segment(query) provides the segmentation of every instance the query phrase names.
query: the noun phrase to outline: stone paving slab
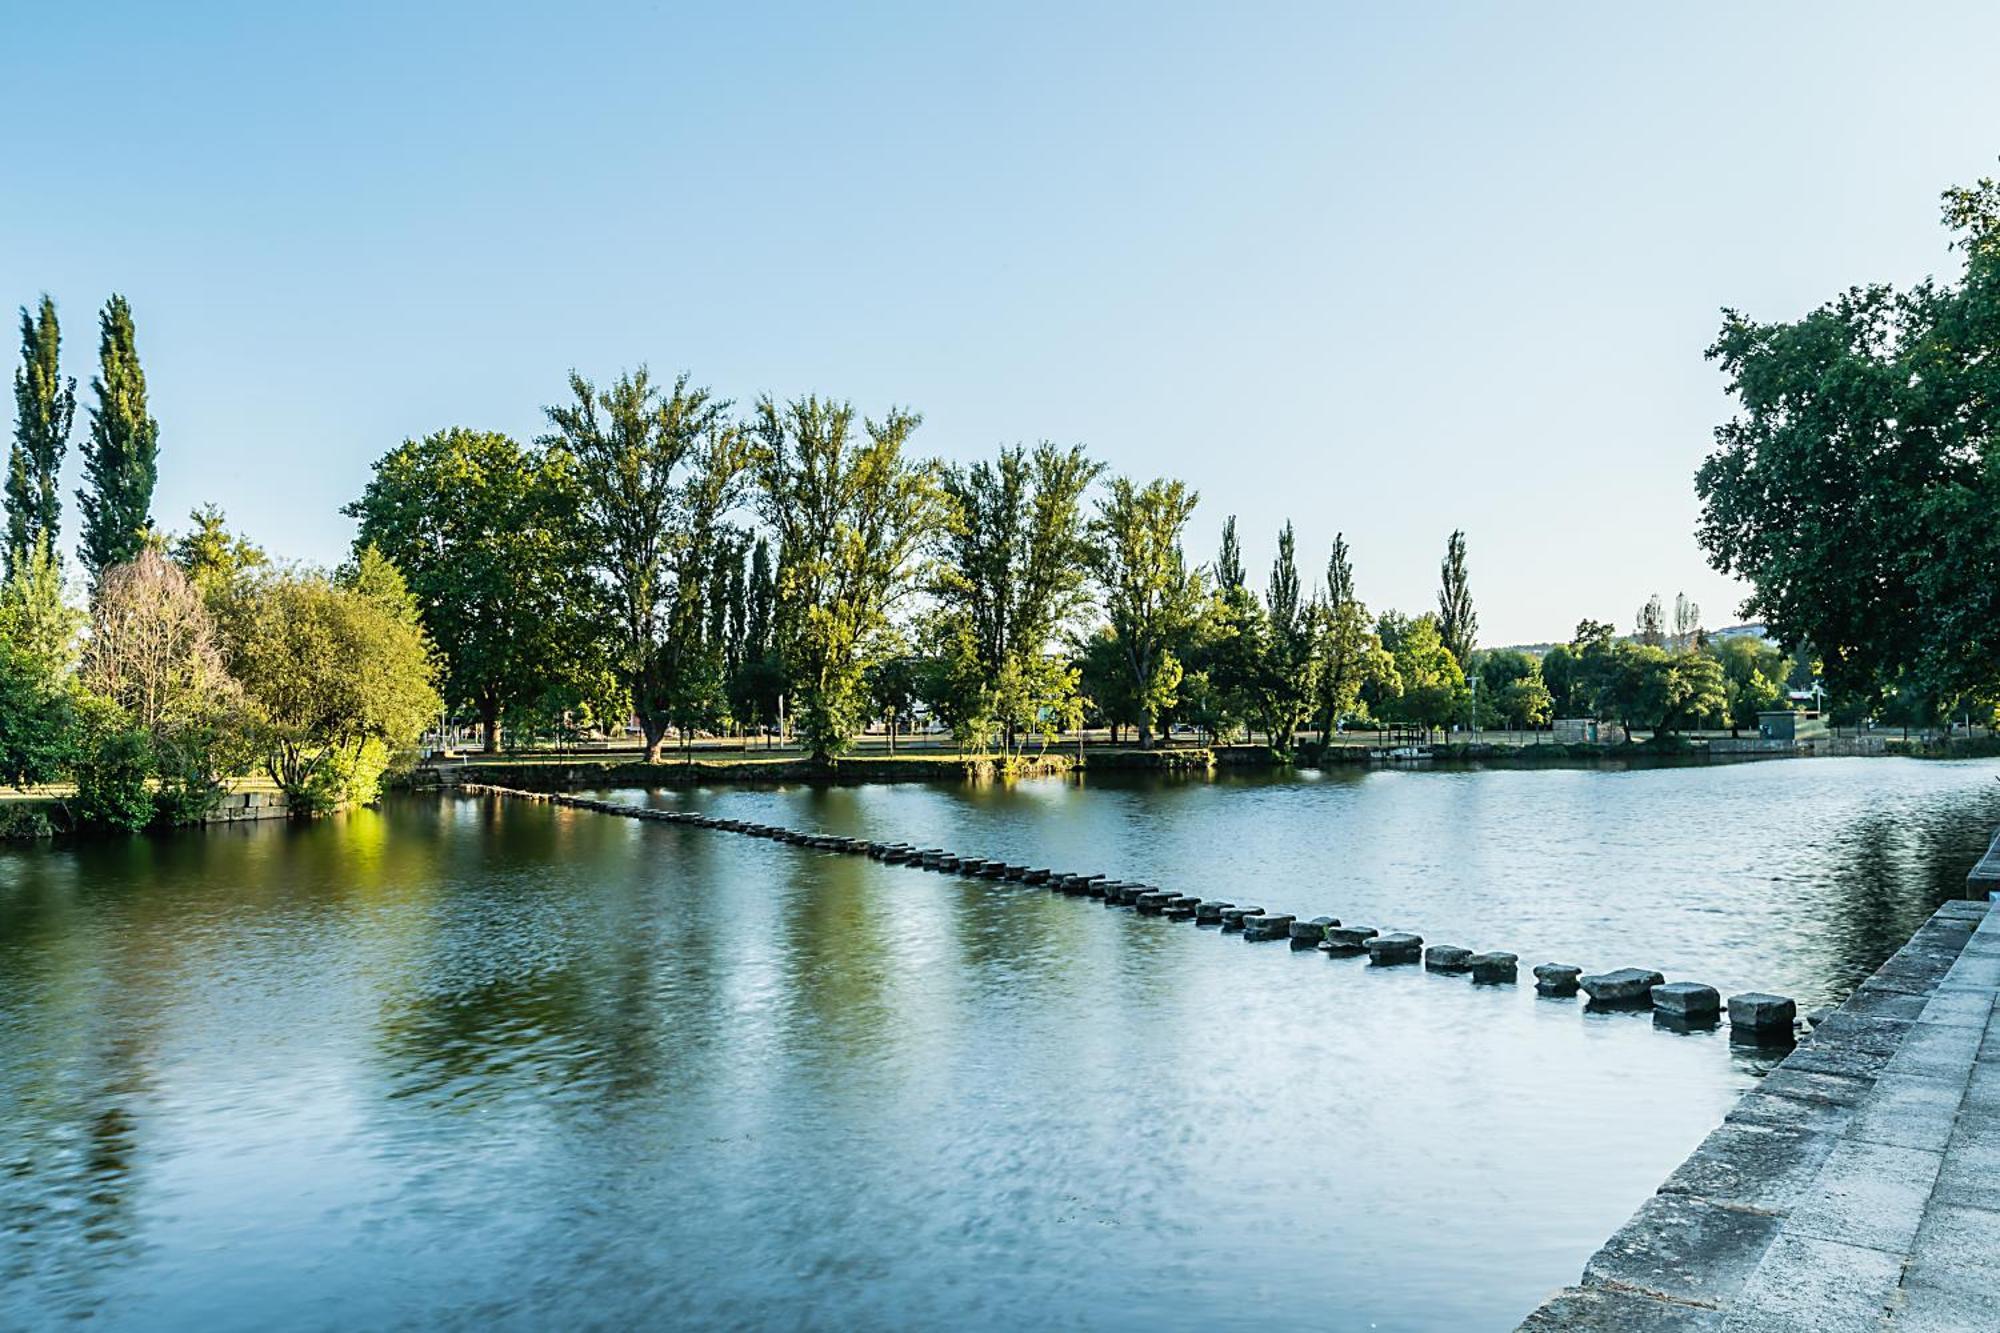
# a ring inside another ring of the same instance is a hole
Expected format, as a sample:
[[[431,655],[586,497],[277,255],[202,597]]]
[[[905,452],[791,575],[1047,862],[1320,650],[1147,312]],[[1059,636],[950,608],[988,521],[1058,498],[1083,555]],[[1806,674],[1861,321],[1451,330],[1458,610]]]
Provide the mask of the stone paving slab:
[[[1903,1272],[1899,1257],[1881,1251],[1827,1239],[1793,1235],[1789,1231],[1774,1243],[1771,1252],[1722,1324],[1723,1333],[1869,1333],[1881,1328]]]
[[[1656,1194],[1585,1264],[1584,1286],[1621,1289],[1688,1304],[1720,1305],[1734,1295],[1748,1279],[1784,1220],[1780,1214],[1732,1207],[1681,1194]]]
[[[1555,1295],[1518,1327],[1526,1333],[1721,1333],[1723,1314],[1718,1310],[1663,1301],[1620,1291],[1572,1287]]]
[[[1942,1153],[1849,1139],[1837,1144],[1807,1195],[1793,1211],[1787,1229],[1796,1234],[1900,1253],[1912,1246],[1942,1163]]]

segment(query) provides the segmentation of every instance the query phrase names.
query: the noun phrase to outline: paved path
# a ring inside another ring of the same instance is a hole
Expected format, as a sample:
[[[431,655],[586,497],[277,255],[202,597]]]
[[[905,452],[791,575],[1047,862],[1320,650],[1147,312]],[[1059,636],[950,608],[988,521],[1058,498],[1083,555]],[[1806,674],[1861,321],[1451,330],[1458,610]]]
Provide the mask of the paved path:
[[[1740,1101],[1724,1122],[1587,1265],[1580,1284],[1559,1293],[1522,1323],[1521,1329],[1570,1333],[1856,1333],[2000,1330],[2000,963],[2000,915],[1981,902],[1949,902],[1833,1015]]]

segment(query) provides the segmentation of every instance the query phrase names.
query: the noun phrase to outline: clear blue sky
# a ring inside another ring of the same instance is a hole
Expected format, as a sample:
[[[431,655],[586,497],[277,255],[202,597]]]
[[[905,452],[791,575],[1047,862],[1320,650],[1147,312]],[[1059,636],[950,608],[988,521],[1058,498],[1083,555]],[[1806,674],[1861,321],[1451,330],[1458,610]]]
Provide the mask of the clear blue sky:
[[[1708,570],[1693,540],[1692,474],[1727,403],[1702,354],[1725,303],[1767,318],[1795,315],[1848,284],[1952,270],[1935,200],[1942,187],[1992,173],[2000,145],[2000,9],[1990,5],[989,6],[482,4],[283,6],[136,3],[10,6],[0,58],[8,114],[0,166],[0,302],[11,308],[49,290],[65,315],[70,368],[88,380],[96,308],[113,289],[132,299],[163,442],[156,517],[172,527],[207,499],[275,553],[336,560],[352,529],[336,510],[361,488],[371,460],[403,438],[455,423],[534,435],[569,366],[605,379],[638,362],[694,374],[739,401],[811,390],[923,411],[925,450],[963,460],[1016,440],[1083,441],[1118,470],[1185,476],[1203,495],[1189,547],[1206,560],[1224,514],[1238,513],[1258,582],[1287,515],[1315,574],[1336,529],[1348,532],[1362,594],[1374,608],[1430,606],[1446,533],[1467,529],[1484,643],[1563,637],[1583,614],[1628,625],[1646,593],[1689,591],[1714,626],[1732,620],[1740,591]]]

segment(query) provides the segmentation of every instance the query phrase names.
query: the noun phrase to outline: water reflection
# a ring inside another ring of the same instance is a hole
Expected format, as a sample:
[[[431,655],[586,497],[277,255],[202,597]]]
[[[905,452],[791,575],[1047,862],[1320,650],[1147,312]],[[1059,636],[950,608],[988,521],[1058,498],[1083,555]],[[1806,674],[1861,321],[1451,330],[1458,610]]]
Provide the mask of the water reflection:
[[[0,853],[0,1327],[81,1319],[126,1328],[619,1325],[1323,1327],[1336,1289],[1340,1319],[1387,1329],[1502,1327],[1565,1280],[1773,1058],[1713,1030],[1663,1032],[1642,1014],[1583,1015],[1575,1001],[1262,945],[1075,900],[701,832],[500,801],[410,799],[314,827],[235,827],[195,836]],[[2000,815],[1990,766],[1826,762],[1648,773],[1341,774],[1292,780],[629,794],[1187,885],[1522,953],[1628,964],[1827,999],[1851,985],[1953,888]]]

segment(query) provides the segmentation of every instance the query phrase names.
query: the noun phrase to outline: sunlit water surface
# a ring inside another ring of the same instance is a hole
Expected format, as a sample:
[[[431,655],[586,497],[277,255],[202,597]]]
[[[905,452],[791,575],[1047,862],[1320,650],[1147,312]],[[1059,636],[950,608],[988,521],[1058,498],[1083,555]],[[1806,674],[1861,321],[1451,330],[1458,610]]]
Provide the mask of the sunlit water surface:
[[[652,1326],[1501,1329],[1563,1282],[1716,1121],[1759,1068],[1718,1034],[1668,1034],[1637,1015],[1586,1015],[1575,1002],[1267,945],[1072,899],[705,832],[516,803],[408,796],[319,826],[233,828],[171,838],[0,853],[0,1327],[92,1322],[133,1329]],[[617,793],[624,799],[913,841],[1159,883],[1521,954],[1783,991],[1814,1005],[1839,998],[1957,886],[2000,815],[2000,765],[1833,760],[1639,771],[1348,773],[1248,780]]]

